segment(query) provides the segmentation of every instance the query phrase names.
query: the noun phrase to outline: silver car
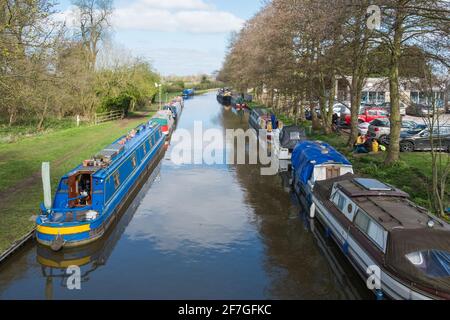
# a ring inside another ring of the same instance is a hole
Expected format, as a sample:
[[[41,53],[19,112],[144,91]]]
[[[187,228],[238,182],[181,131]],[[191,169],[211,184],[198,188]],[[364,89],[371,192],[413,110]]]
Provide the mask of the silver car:
[[[376,119],[371,122],[368,131],[368,136],[373,139],[377,139],[381,144],[385,145],[389,145],[390,139],[390,119]],[[407,121],[402,121],[402,126],[401,131],[409,131],[411,132],[416,131],[420,131],[426,128],[426,125],[422,125],[417,123],[413,121]]]

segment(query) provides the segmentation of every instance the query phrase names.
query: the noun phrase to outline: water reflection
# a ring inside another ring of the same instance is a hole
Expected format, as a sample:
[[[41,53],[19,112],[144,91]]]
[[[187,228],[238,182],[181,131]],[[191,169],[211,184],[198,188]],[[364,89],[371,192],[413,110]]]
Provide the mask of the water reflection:
[[[278,176],[261,176],[259,165],[175,165],[170,159],[170,148],[165,159],[142,188],[136,198],[120,220],[103,239],[84,248],[67,250],[57,254],[36,246],[29,246],[0,269],[0,299],[39,299],[43,298],[82,299],[342,299],[367,298],[368,290],[357,286],[363,282],[356,278],[353,270],[332,244],[321,236],[320,229],[305,216],[290,188],[291,176],[283,163]],[[232,108],[224,108],[216,103],[214,94],[209,94],[188,101],[177,127],[193,131],[195,121],[202,121],[203,128],[232,129],[248,129],[248,114],[239,114]],[[65,287],[67,265],[79,265],[82,272],[82,291],[68,291]]]
[[[36,250],[37,258],[37,262],[41,265],[42,275],[46,280],[45,285],[45,295],[46,299],[53,299],[54,293],[54,285],[58,285],[62,288],[66,289],[68,280],[67,268],[71,266],[78,266],[81,270],[81,283],[87,283],[90,279],[90,275],[98,269],[107,265],[108,259],[125,230],[128,225],[133,218],[135,212],[154,182],[160,174],[162,157],[159,158],[159,164],[155,167],[154,171],[146,175],[143,185],[127,209],[121,214],[117,223],[113,223],[106,234],[99,240],[89,245],[78,248],[68,248],[59,252],[53,252],[50,248],[38,245]]]
[[[217,170],[213,168],[193,168],[188,171],[184,165],[183,169],[175,169],[166,172],[163,180],[159,182],[152,193],[145,198],[141,207],[130,225],[127,229],[126,234],[131,240],[141,240],[146,239],[152,242],[155,247],[160,250],[177,250],[181,248],[186,249],[186,245],[197,250],[210,249],[225,249],[235,242],[244,241],[249,237],[248,226],[242,216],[249,214],[250,209],[242,206],[243,200],[242,189],[234,183],[227,170]],[[169,196],[154,196],[160,192]],[[173,184],[176,175],[177,184]],[[221,188],[221,192],[217,192],[217,188]]]

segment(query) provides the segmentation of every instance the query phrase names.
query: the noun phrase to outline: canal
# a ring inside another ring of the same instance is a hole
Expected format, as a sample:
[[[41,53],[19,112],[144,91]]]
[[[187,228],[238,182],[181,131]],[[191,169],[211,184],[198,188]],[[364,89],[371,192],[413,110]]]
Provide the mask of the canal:
[[[295,196],[289,191],[289,177],[285,172],[275,176],[261,176],[259,165],[176,165],[170,158],[170,149],[116,225],[101,241],[85,247],[56,254],[31,243],[0,267],[0,299],[368,299],[372,297],[360,279],[318,225],[305,218]],[[202,121],[203,129],[214,128],[222,130],[228,129],[247,128],[246,117],[242,117],[216,103],[215,94],[207,94],[187,101],[177,128],[193,131],[195,121]],[[69,290],[66,285],[67,279],[66,268],[73,265],[81,266],[81,290]]]

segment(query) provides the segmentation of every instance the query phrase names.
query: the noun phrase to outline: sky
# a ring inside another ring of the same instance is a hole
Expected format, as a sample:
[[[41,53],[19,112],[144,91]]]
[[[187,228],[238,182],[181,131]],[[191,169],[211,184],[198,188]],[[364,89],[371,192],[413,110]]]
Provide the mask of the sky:
[[[115,11],[112,19],[113,27],[113,40],[120,46],[130,51],[132,55],[143,58],[151,62],[156,70],[164,76],[173,75],[187,75],[210,74],[221,67],[227,49],[230,32],[239,31],[245,21],[253,16],[262,5],[262,0],[115,0],[114,5]],[[60,19],[70,19],[71,0],[60,0],[58,8],[61,12]]]

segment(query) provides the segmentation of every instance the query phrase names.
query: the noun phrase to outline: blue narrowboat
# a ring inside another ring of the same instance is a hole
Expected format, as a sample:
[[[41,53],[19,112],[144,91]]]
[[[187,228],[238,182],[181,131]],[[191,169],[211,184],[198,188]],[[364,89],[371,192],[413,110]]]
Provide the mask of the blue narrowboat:
[[[100,239],[122,209],[130,196],[135,190],[148,171],[152,169],[160,159],[166,139],[159,124],[154,118],[150,121],[135,128],[127,135],[119,139],[103,150],[92,159],[86,160],[79,166],[61,178],[52,205],[41,205],[41,215],[37,218],[36,237],[38,242],[55,250],[59,250],[64,247],[77,247]]]
[[[334,149],[333,147],[326,143],[318,141],[304,141],[297,144],[292,155],[293,181],[294,190],[297,195],[302,201],[310,209],[312,205],[312,194],[315,182],[335,178],[349,173],[353,173],[352,165],[346,157]]]
[[[195,94],[195,90],[193,89],[187,89],[183,90],[183,98],[187,99],[194,96]]]

